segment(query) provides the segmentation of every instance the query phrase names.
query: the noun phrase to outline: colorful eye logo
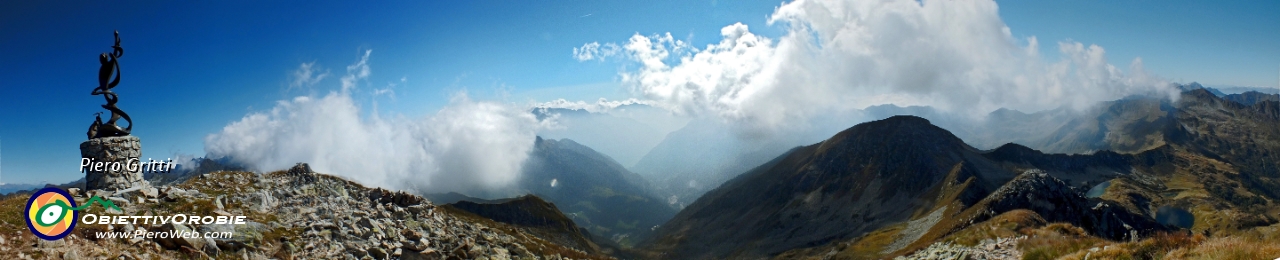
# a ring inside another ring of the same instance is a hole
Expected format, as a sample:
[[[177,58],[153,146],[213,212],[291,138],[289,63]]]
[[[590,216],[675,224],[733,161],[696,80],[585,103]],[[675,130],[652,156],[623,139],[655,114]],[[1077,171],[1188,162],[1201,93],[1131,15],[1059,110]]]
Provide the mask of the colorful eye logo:
[[[32,233],[45,240],[57,240],[69,235],[76,225],[75,221],[79,216],[78,211],[74,210],[76,203],[66,191],[55,187],[46,187],[34,193],[27,203],[25,213],[27,225]]]

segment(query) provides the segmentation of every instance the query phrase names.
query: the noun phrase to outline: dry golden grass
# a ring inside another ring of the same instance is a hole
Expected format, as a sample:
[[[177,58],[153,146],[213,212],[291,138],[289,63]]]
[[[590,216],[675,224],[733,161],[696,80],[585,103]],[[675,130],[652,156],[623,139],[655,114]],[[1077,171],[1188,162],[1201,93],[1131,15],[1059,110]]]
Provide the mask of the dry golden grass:
[[[901,231],[906,228],[906,223],[900,223],[870,232],[858,238],[842,242],[835,242],[822,246],[789,250],[773,257],[773,259],[827,259],[826,254],[833,250],[839,252],[830,258],[837,259],[874,259],[891,258],[882,252],[886,247],[898,238]]]
[[[7,229],[12,229],[16,230],[20,228],[25,232],[27,228],[25,222],[24,214],[26,202],[30,197],[31,193],[16,193],[4,196],[2,200],[0,200],[0,227]]]
[[[883,255],[882,251],[887,246],[893,242],[906,227],[906,224],[899,224],[880,229],[869,233],[858,239],[858,241],[852,244],[840,253],[840,255],[849,258],[878,257]]]
[[[1088,250],[1077,252],[1068,258],[1080,257],[1082,260],[1084,256],[1088,255],[1090,259],[1163,259],[1171,251],[1189,247],[1193,247],[1202,243],[1206,238],[1201,235],[1190,235],[1186,233],[1163,233],[1135,242],[1120,243],[1105,247],[1097,252],[1092,252]]]
[[[1066,223],[1037,224],[1035,220],[1036,215],[1031,212],[1011,211],[948,235],[944,240],[958,244],[990,238],[1023,235],[1028,236],[1017,245],[1023,253],[1023,259],[1095,259],[1275,259],[1280,256],[1280,224],[1229,233],[1223,232],[1224,237],[1207,238],[1203,235],[1186,232],[1160,233],[1136,242],[1121,242],[1111,241],[1092,236],[1083,229]],[[870,233],[854,242],[792,251],[776,256],[775,259],[819,259],[832,249],[839,251],[834,259],[874,259],[892,255],[879,254],[875,249],[883,248],[902,229],[900,225]]]
[[[1169,252],[1163,257],[1167,259],[1274,259],[1280,257],[1280,241],[1264,241],[1243,237],[1222,237],[1210,239],[1194,247],[1180,248]]]
[[[1255,232],[1253,236],[1236,236],[1207,238],[1198,234],[1180,233],[1162,233],[1137,242],[1102,244],[1081,249],[1073,253],[1056,258],[1059,259],[1234,259],[1274,259],[1280,256],[1280,240],[1276,240],[1274,235],[1255,236],[1260,234]],[[1034,258],[1029,254],[1023,259],[1051,259],[1049,258]]]
[[[1003,213],[987,221],[973,225],[947,236],[943,240],[962,245],[971,246],[979,244],[982,240],[989,239],[1014,237],[1022,235],[1030,229],[1037,228],[1045,225],[1046,221],[1039,215],[1029,210],[1021,209]]]
[[[1056,259],[1062,256],[1090,248],[1103,246],[1112,243],[1103,239],[1088,235],[1087,232],[1080,228],[1067,223],[1053,223],[1043,227],[1027,231],[1028,238],[1022,241],[1018,244],[1018,248],[1023,252],[1023,259]]]

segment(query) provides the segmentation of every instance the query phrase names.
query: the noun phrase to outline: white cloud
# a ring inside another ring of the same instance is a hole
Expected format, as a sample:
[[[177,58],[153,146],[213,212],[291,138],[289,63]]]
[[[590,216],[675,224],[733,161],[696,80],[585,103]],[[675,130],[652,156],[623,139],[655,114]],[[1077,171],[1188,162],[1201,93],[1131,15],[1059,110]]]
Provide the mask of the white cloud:
[[[601,60],[608,57],[617,55],[620,51],[620,47],[613,43],[607,43],[603,45],[597,42],[593,42],[582,45],[584,46],[575,49],[573,51],[575,59],[580,61]]]
[[[269,111],[251,113],[205,138],[206,153],[212,158],[228,156],[258,172],[284,169],[298,162],[307,162],[317,171],[344,176],[369,185],[426,192],[471,191],[506,186],[516,179],[534,143],[536,130],[544,125],[524,108],[515,105],[471,100],[465,93],[455,95],[449,104],[433,115],[425,118],[383,117],[375,113],[363,113],[349,92],[355,81],[369,76],[368,51],[355,65],[348,67],[348,74],[342,78],[342,91],[333,91],[321,97],[303,96],[280,101]]]
[[[328,76],[329,72],[327,70],[321,74],[318,68],[315,68],[315,62],[311,62],[309,63],[304,63],[300,64],[299,68],[292,72],[290,76],[292,79],[289,86],[289,89],[300,88],[309,88],[322,80]]]
[[[403,84],[407,81],[407,77],[403,77],[397,82],[388,82],[385,88],[375,89],[372,94],[375,97],[382,96],[386,96],[394,100],[396,98],[394,89],[399,85]]]
[[[371,50],[366,50],[362,57],[354,64],[347,66],[347,74],[341,78],[341,90],[345,93],[358,86],[357,85],[358,81],[366,79],[372,73],[368,64],[368,59],[371,53]]]
[[[1048,61],[1039,55],[1037,38],[1017,39],[999,17],[996,3],[988,0],[960,1],[851,1],[799,0],[780,5],[770,17],[769,24],[786,26],[786,34],[775,40],[754,34],[741,22],[722,28],[722,40],[699,50],[666,35],[632,36],[617,55],[638,62],[641,67],[621,73],[622,82],[643,99],[655,101],[682,113],[719,116],[755,131],[770,132],[797,125],[802,126],[824,114],[859,109],[878,104],[925,105],[960,114],[979,116],[1002,107],[1031,112],[1065,106],[1079,108],[1131,94],[1165,94],[1176,97],[1167,82],[1144,71],[1140,59],[1135,59],[1125,72],[1106,62],[1105,51],[1098,46],[1069,41],[1059,42],[1060,61]],[[575,49],[575,59],[584,60],[608,58],[600,43],[591,43]]]
[[[530,106],[536,109],[552,109],[556,108],[576,110],[584,110],[593,113],[604,113],[621,106],[640,104],[652,106],[655,102],[632,98],[624,100],[609,100],[604,98],[600,98],[596,102],[592,103],[581,101],[569,101],[565,99],[558,99],[551,101],[539,103],[535,103]]]

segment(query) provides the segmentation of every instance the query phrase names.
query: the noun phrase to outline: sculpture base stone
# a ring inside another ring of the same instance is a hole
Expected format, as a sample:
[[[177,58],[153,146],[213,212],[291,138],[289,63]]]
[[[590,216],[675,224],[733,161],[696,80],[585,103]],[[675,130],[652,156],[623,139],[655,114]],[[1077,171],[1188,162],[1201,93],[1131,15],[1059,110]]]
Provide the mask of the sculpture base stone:
[[[136,187],[143,188],[150,187],[149,181],[144,180],[140,165],[141,147],[139,138],[134,136],[119,136],[117,137],[101,137],[91,139],[80,144],[82,158],[89,158],[93,164],[101,162],[108,166],[98,171],[86,168],[85,173],[85,191],[98,190],[117,191]],[[134,158],[134,163],[138,167],[131,167],[130,162]]]

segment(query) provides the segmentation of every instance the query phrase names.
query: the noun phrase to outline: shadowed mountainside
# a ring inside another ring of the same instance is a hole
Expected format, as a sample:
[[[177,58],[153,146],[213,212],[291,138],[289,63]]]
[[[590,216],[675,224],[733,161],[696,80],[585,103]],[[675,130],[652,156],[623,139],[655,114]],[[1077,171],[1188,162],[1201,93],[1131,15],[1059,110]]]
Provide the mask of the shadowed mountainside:
[[[969,146],[949,132],[914,116],[899,116],[857,125],[817,144],[798,148],[742,175],[709,192],[660,228],[647,245],[660,258],[750,258],[775,255],[791,249],[810,247],[851,239],[885,228],[898,229],[899,236],[883,249],[888,252],[898,251],[927,236],[961,227],[969,221],[979,222],[994,215],[991,211],[1027,208],[1057,220],[1078,222],[1096,232],[1119,238],[1128,234],[1125,224],[1142,233],[1166,229],[1148,218],[1122,210],[1100,211],[1084,206],[1091,203],[1077,193],[1071,186],[1048,174],[1022,174],[1043,167],[1049,174],[1096,179],[1122,174],[1121,169],[1103,170],[1110,165],[1122,165],[1126,159],[1114,153],[1060,158],[1039,153],[1026,153],[1010,161],[1008,147],[999,153],[985,153]],[[1033,202],[1016,200],[1027,196],[1053,198],[1063,205],[1076,205],[1068,208],[1038,207]],[[1034,184],[1004,185],[1020,175]],[[991,194],[1020,194],[992,199]],[[1052,189],[1044,188],[1044,183],[1060,183]]]
[[[1177,101],[1137,96],[1109,102],[1075,117],[1054,131],[1038,145],[1057,149],[1098,151],[1085,154],[1047,154],[1018,144],[1007,144],[986,152],[970,147],[949,132],[916,117],[895,117],[857,125],[818,144],[797,148],[712,190],[664,225],[644,245],[654,258],[749,258],[773,256],[787,258],[836,254],[856,258],[879,258],[907,254],[944,240],[952,241],[971,226],[1015,210],[1028,209],[1031,217],[1081,228],[1084,236],[1115,240],[1141,239],[1175,227],[1157,223],[1155,216],[1186,211],[1177,224],[1197,233],[1230,235],[1253,231],[1277,223],[1276,191],[1280,189],[1280,172],[1277,168],[1280,146],[1280,109],[1276,101],[1262,101],[1249,105],[1220,98],[1202,88],[1188,88]],[[1032,114],[1004,111],[1013,121],[1042,120],[1052,112]],[[1097,187],[1097,193],[1085,198],[1083,191]]]
[[[444,205],[450,207],[464,211],[499,222],[510,224],[523,228],[529,233],[556,244],[573,248],[594,254],[599,254],[600,248],[590,240],[589,234],[580,229],[553,204],[532,195],[527,195],[516,198],[482,203],[463,201]]]
[[[635,238],[643,238],[651,232],[651,228],[667,221],[677,211],[654,194],[653,189],[648,182],[638,175],[627,170],[615,161],[604,155],[568,139],[554,140],[539,138],[518,182],[519,187],[554,203],[578,225],[603,238],[625,246],[631,244]]]

